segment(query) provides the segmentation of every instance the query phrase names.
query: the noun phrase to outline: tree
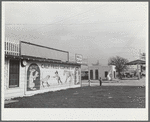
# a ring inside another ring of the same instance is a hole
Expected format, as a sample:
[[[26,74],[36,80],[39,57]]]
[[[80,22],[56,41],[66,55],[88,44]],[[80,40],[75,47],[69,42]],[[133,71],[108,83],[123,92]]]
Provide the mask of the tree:
[[[116,71],[118,72],[118,76],[121,80],[122,78],[121,72],[123,72],[126,68],[127,70],[127,66],[126,63],[128,63],[128,60],[119,56],[115,56],[117,57],[111,57],[108,61],[108,65],[115,65],[116,67]]]

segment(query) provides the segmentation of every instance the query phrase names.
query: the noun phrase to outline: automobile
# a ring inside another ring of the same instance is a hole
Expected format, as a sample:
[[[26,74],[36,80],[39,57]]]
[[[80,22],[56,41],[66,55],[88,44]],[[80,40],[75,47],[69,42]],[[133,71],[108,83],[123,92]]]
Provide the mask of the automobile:
[[[137,74],[133,72],[124,72],[123,74],[122,72],[122,77],[127,78],[131,78],[135,76]]]

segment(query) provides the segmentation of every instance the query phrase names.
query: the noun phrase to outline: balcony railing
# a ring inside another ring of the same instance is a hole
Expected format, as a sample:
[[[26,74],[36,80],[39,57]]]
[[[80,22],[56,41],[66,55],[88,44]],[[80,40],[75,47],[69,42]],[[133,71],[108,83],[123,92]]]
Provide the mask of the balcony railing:
[[[5,43],[5,55],[12,55],[19,56],[20,55],[20,51],[19,48],[20,50],[20,45],[19,41],[13,40],[9,40],[11,39],[6,38]]]

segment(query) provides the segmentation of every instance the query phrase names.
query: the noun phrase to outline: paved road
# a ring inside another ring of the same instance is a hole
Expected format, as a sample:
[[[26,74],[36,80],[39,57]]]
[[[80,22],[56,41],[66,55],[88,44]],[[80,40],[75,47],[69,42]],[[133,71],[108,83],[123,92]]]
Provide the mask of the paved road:
[[[146,80],[147,79],[143,78],[139,80],[117,80],[117,79],[113,81],[103,81],[102,85],[105,86],[145,86],[146,84]],[[92,86],[96,86],[99,85],[99,81],[97,80],[92,80],[90,85]],[[89,85],[88,81],[86,80],[82,80],[82,85],[85,86]]]

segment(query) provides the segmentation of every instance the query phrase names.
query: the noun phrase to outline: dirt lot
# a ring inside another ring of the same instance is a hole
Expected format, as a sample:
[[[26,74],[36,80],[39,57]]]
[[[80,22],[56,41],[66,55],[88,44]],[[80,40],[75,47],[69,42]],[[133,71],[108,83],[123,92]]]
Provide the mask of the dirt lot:
[[[79,88],[75,88],[53,92],[51,92],[35,95],[30,97],[26,97],[13,99],[15,102],[7,104],[5,104],[5,108],[145,108],[145,87],[143,86],[109,86],[106,85],[102,86],[93,86],[89,87],[89,86]]]

